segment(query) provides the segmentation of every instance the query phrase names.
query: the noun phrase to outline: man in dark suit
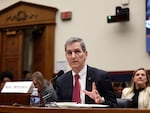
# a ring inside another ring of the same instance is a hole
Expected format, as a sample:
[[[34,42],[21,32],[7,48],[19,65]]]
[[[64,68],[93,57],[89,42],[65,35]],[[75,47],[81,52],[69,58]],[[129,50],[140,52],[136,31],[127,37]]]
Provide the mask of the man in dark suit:
[[[77,103],[96,104],[106,104],[111,106],[109,107],[116,107],[117,103],[115,94],[114,93],[112,85],[111,80],[107,72],[103,70],[98,69],[93,67],[88,66],[85,62],[87,57],[88,51],[87,53],[86,47],[84,41],[80,38],[72,37],[66,41],[65,48],[66,57],[69,65],[70,65],[71,69],[71,70],[59,77],[56,81],[56,89],[58,101],[69,102],[73,101],[73,89],[75,86],[75,80],[74,76],[77,74],[79,75],[80,91],[79,95],[80,101]]]

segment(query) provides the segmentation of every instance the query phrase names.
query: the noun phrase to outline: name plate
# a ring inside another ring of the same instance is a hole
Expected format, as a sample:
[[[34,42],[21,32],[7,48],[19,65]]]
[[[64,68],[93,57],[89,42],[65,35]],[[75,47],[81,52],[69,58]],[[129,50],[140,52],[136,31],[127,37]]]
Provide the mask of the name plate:
[[[32,81],[18,81],[16,82],[6,82],[1,92],[2,93],[31,93],[34,86]]]

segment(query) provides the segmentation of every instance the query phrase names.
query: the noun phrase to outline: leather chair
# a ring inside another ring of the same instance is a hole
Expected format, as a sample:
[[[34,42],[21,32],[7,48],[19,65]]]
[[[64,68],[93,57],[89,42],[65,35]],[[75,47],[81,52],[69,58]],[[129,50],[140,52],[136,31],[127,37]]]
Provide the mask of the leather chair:
[[[132,100],[130,99],[125,99],[117,98],[117,103],[118,103],[117,107],[120,108],[132,108]]]

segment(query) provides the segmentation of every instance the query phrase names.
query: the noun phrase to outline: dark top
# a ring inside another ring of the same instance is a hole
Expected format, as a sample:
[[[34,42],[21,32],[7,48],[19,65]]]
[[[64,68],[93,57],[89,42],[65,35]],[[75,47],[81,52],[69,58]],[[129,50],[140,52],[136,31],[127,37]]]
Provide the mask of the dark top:
[[[134,108],[138,108],[138,99],[139,93],[143,90],[145,89],[143,88],[141,89],[136,90],[138,89],[134,89],[134,96],[132,98],[132,107]]]
[[[56,101],[57,98],[56,93],[52,85],[47,83],[46,83],[42,89],[42,91],[41,92],[44,103],[44,104],[48,104],[48,103]]]

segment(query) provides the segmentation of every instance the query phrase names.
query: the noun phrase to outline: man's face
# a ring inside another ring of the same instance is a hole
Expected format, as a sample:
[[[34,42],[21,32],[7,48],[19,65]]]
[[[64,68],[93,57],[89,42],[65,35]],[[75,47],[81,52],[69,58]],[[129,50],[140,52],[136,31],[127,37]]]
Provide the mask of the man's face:
[[[67,45],[66,50],[66,56],[67,60],[73,71],[75,71],[77,73],[84,67],[87,56],[87,51],[84,52],[81,47],[80,43],[78,42],[74,42],[76,43],[73,43],[69,45]]]

